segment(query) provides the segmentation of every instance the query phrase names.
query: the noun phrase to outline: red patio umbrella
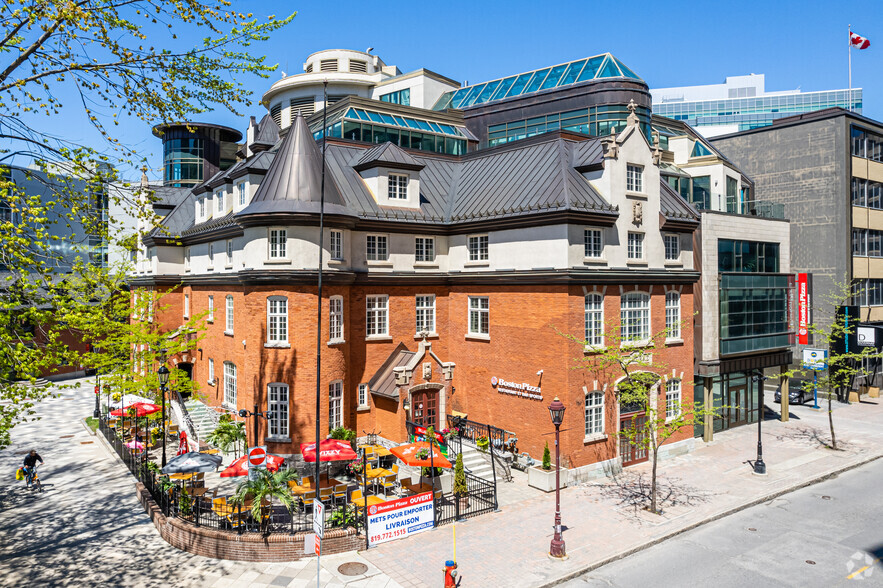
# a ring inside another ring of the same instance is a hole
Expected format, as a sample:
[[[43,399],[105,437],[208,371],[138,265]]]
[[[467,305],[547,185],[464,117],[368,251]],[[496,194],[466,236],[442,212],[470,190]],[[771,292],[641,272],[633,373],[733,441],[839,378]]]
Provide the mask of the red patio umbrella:
[[[431,445],[427,442],[417,442],[410,444],[402,445],[390,448],[390,452],[400,459],[408,466],[452,468],[452,464],[440,451],[437,445]],[[428,450],[426,458],[421,458],[416,455],[424,449]]]
[[[234,462],[219,474],[222,477],[234,477],[247,475],[247,466],[246,462],[248,457],[247,455],[240,458]],[[277,471],[284,461],[284,458],[276,455],[267,454],[266,459],[266,466],[269,471]]]
[[[350,461],[356,459],[357,455],[353,450],[349,442],[335,439],[327,439],[320,442],[320,462],[341,461]],[[299,445],[305,462],[316,462],[315,442]]]
[[[160,411],[161,407],[154,404],[141,402],[137,402],[128,406],[112,411],[110,415],[117,416],[130,416],[143,417]]]

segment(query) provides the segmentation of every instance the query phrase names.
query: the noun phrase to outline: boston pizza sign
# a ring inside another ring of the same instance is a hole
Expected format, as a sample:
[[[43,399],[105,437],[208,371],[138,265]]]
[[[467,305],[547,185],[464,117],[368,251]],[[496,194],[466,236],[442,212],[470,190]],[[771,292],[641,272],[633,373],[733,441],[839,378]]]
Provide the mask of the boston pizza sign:
[[[543,399],[540,387],[534,386],[527,383],[521,383],[510,381],[495,376],[491,378],[491,385],[500,393],[529,399],[542,401]]]

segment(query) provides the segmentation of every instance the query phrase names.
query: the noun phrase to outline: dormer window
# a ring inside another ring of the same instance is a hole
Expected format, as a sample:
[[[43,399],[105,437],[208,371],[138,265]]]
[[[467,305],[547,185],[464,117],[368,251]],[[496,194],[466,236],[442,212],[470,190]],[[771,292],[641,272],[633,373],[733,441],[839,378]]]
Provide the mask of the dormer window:
[[[388,196],[389,200],[407,200],[408,175],[403,174],[389,173]]]
[[[217,202],[217,209],[219,214],[222,214],[225,210],[225,194],[223,190],[220,190],[215,193],[215,197]]]
[[[206,214],[205,207],[205,198],[200,198],[199,201],[199,215],[200,219],[205,219]]]

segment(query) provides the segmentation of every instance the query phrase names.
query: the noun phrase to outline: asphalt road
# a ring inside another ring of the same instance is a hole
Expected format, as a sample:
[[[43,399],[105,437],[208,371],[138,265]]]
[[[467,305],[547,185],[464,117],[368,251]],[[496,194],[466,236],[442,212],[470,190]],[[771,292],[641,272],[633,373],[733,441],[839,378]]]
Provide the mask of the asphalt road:
[[[823,587],[846,586],[883,586],[883,507],[883,459],[817,485],[811,486],[706,525],[631,556],[599,568],[565,584],[571,588],[597,587],[680,586],[746,587],[755,588],[780,586]]]

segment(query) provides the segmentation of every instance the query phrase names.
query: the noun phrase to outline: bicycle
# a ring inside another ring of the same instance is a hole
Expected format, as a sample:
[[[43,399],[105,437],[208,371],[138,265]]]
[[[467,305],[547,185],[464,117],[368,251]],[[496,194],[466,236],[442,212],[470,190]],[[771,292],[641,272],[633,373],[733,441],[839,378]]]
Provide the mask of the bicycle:
[[[39,477],[38,470],[38,466],[36,465],[32,468],[26,468],[26,482],[27,486],[35,488],[38,492],[42,493],[44,491],[41,483]]]

